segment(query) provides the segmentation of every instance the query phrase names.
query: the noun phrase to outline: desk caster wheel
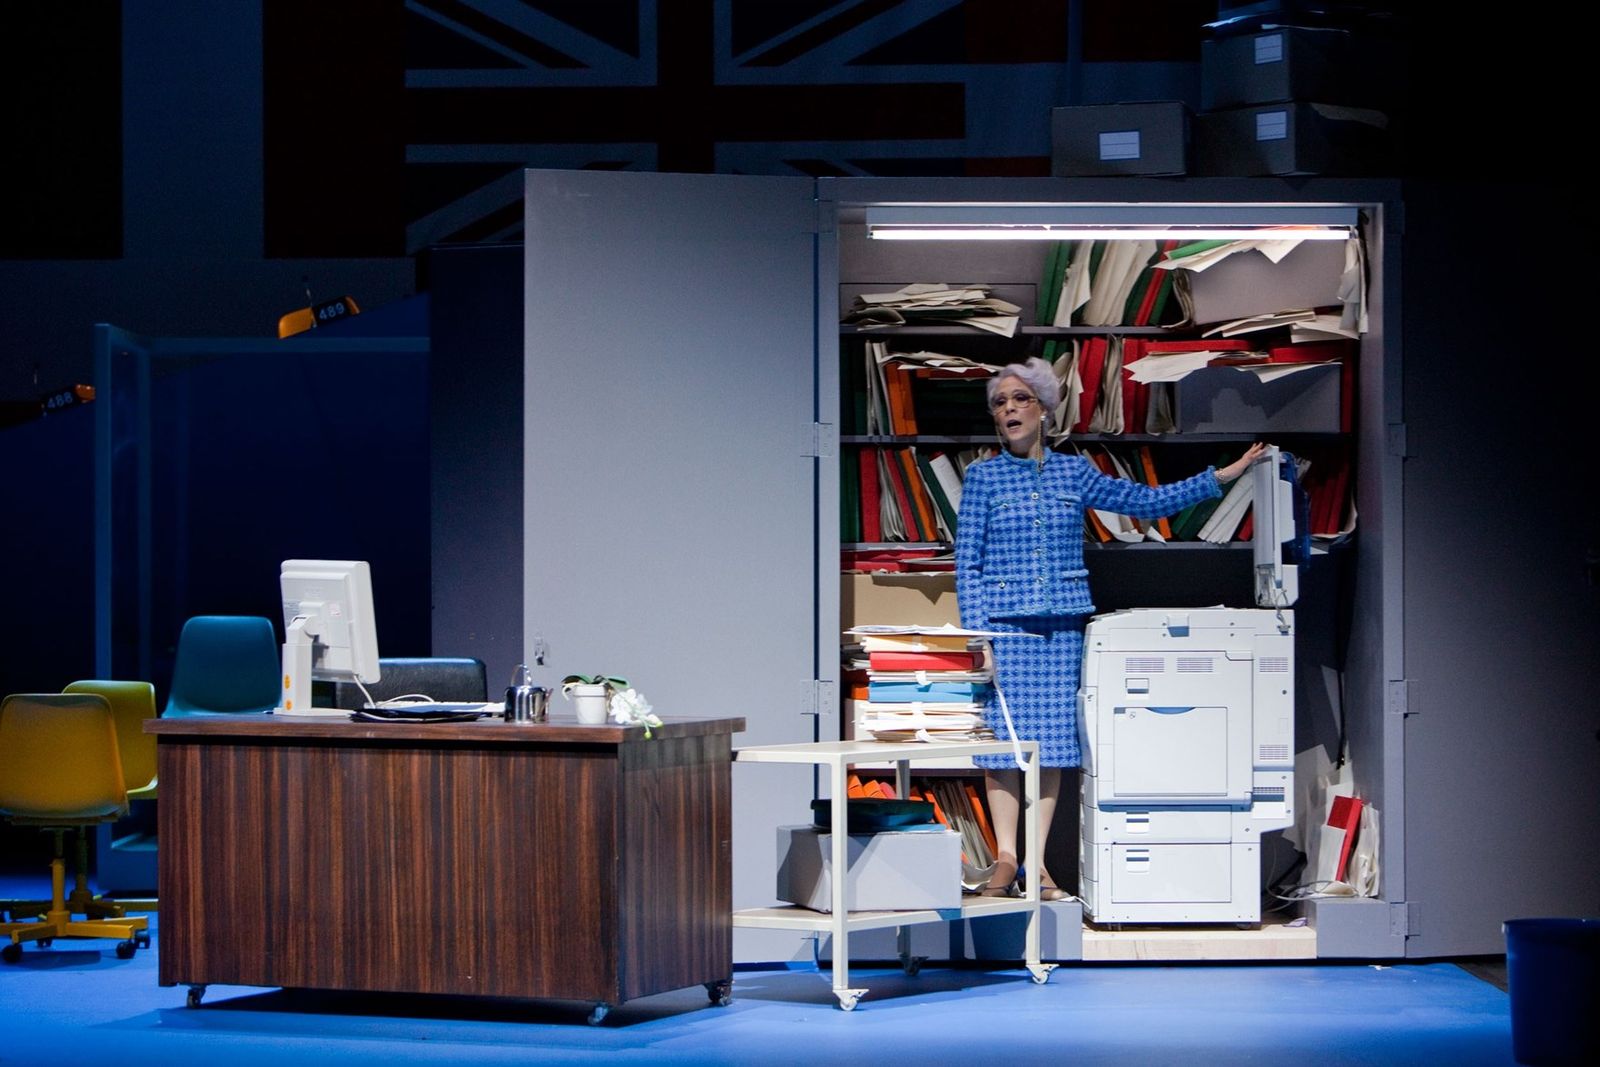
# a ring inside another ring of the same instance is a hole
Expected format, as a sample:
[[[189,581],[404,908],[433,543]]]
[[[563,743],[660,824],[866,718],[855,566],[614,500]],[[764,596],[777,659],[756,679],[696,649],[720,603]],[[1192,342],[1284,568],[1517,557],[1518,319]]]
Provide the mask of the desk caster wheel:
[[[705,983],[709,999],[712,1005],[724,1007],[731,1003],[731,996],[732,978]]]
[[[115,947],[115,953],[117,958],[125,960],[130,959],[135,955],[136,948],[136,944],[134,940],[131,939],[117,943]]]
[[[610,1011],[610,1005],[602,1002],[595,1005],[588,1017],[587,1021],[589,1025],[596,1025],[600,1024]]]
[[[5,963],[12,964],[20,962],[22,955],[22,947],[20,943],[12,943],[6,945],[0,952],[0,957]]]
[[[205,992],[207,987],[203,985],[198,985],[190,986],[187,993],[186,1002],[187,1007],[192,1008],[198,1008],[201,1004]]]

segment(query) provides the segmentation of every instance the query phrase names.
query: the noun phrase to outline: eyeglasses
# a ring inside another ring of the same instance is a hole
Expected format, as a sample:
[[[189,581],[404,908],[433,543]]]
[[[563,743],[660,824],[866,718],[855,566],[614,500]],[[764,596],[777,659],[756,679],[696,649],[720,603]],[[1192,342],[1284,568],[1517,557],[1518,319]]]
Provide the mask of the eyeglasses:
[[[1013,403],[1019,408],[1025,408],[1032,404],[1037,403],[1037,397],[1027,393],[1016,392],[1009,394],[1000,393],[995,395],[991,402],[991,409],[996,412],[1004,410],[1008,403]]]

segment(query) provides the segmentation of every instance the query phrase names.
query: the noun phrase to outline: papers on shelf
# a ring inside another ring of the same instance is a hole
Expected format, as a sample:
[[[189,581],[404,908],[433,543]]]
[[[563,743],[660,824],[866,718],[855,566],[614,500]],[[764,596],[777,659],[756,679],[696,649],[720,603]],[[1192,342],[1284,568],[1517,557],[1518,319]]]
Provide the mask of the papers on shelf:
[[[1296,344],[1319,341],[1343,339],[1358,339],[1360,335],[1358,330],[1343,323],[1340,316],[1320,312],[1308,320],[1297,320],[1291,324],[1291,342]]]
[[[871,736],[873,740],[891,743],[923,742],[928,743],[955,743],[971,741],[987,741],[996,739],[993,732],[984,727],[971,730],[896,730],[890,729],[874,731]]]
[[[865,713],[856,723],[857,733],[868,735],[877,740],[892,741],[950,741],[990,739],[993,735],[983,724],[980,706],[974,703],[927,705],[918,703],[900,704],[874,702],[866,706]]]
[[[1239,334],[1270,329],[1279,326],[1310,322],[1318,318],[1316,310],[1308,308],[1297,308],[1256,315],[1219,324],[1204,331],[1202,337],[1220,336],[1235,336]]]
[[[948,623],[937,625],[864,624],[848,629],[843,632],[861,639],[894,637],[907,638],[984,638],[1016,635],[1000,632],[966,629]]]
[[[1158,262],[1155,266],[1165,269],[1183,269],[1195,272],[1201,272],[1237,253],[1253,250],[1258,251],[1273,263],[1279,263],[1303,242],[1297,239],[1285,240],[1245,239],[1225,243],[1214,247],[1201,249],[1191,254]]]
[[[964,357],[929,351],[904,352],[887,350],[886,346],[879,344],[873,348],[874,359],[880,364],[891,362],[908,365],[934,372],[943,377],[962,377],[985,378],[994,376],[1002,369],[997,365],[981,362]]]
[[[859,294],[842,320],[863,329],[919,324],[965,325],[1010,337],[1015,335],[1020,319],[1021,307],[989,295],[988,287],[951,288],[941,283],[913,283],[893,292]]]
[[[1263,352],[1259,361],[1241,363],[1237,352],[1184,352],[1147,356],[1126,367],[1128,374],[1133,380],[1146,383],[1179,381],[1195,371],[1218,366],[1254,374],[1263,382],[1272,382],[1291,374],[1327,365],[1323,362],[1311,363],[1270,363]]]
[[[1219,350],[1200,350],[1202,351],[1150,354],[1125,366],[1127,371],[1134,381],[1142,383],[1169,382],[1180,380],[1193,372],[1211,365],[1213,361],[1223,357],[1236,357],[1238,353]],[[1265,361],[1266,355],[1262,352],[1260,360]]]

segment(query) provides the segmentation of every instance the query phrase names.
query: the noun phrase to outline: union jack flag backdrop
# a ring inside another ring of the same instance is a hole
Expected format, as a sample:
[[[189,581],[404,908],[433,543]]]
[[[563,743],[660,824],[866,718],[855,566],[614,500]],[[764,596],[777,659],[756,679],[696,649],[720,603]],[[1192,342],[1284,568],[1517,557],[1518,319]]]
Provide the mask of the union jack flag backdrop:
[[[261,0],[262,190],[266,257],[400,257],[439,242],[514,239],[520,234],[521,169],[525,166],[809,175],[1048,174],[1049,107],[1063,103],[1182,98],[1185,76],[1197,83],[1200,40],[1218,5],[1196,0]],[[0,129],[12,150],[0,172],[0,192],[11,211],[0,226],[0,259],[119,258],[122,254],[122,141],[145,135],[123,125],[124,13],[120,0],[76,0],[67,4],[0,5]],[[193,93],[256,93],[255,71],[241,71],[241,85],[195,85]]]
[[[266,255],[287,257],[404,255],[438,242],[516,239],[521,233],[521,169],[526,166],[768,174],[867,175],[1048,174],[1050,106],[1065,102],[1071,7],[1077,4],[1078,48],[1084,63],[1193,64],[1215,3],[1181,0],[410,0],[269,0],[264,5]]]

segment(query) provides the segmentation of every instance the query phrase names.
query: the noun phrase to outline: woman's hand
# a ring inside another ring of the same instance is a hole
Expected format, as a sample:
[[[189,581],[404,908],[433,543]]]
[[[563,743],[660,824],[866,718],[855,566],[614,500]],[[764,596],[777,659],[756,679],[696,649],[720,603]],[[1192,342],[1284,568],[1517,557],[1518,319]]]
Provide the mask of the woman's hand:
[[[1217,471],[1218,480],[1225,484],[1237,479],[1252,464],[1263,456],[1268,445],[1258,442],[1251,445],[1239,459]]]

